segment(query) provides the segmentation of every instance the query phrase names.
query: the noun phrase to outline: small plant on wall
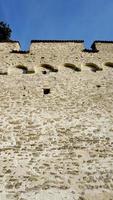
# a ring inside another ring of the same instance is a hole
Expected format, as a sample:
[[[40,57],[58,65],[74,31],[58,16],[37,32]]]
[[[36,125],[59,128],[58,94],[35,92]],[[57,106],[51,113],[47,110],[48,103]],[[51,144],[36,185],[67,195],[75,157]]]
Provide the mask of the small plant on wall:
[[[11,36],[12,31],[9,26],[9,25],[5,23],[2,21],[0,21],[0,41],[9,41]]]

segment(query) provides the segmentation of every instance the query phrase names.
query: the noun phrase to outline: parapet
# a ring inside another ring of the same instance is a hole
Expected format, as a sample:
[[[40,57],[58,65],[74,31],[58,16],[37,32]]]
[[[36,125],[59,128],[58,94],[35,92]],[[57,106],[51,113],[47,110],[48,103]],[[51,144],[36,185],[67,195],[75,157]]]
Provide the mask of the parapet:
[[[105,51],[113,53],[113,41],[107,41],[95,40],[92,44],[90,49],[86,49],[84,44],[84,40],[31,40],[31,42],[30,47],[28,51],[22,51],[21,48],[19,41],[13,41],[11,40],[6,42],[7,41],[0,42],[0,52],[12,52],[13,50],[13,53],[27,53],[35,51],[35,54],[37,49],[50,47],[54,48],[61,47],[61,48],[65,46],[66,47],[75,47],[77,51],[81,51],[89,53],[93,53],[101,51],[101,52]]]
[[[8,41],[6,42],[5,40],[4,42],[0,42],[0,53],[3,52],[11,52],[13,50],[19,51],[20,49],[20,43],[17,41]]]
[[[93,50],[97,50],[101,52],[105,52],[106,51],[112,53],[113,53],[113,41],[104,41],[96,40],[98,41],[94,41],[91,47]]]
[[[31,43],[30,48],[30,52],[36,52],[36,50],[38,50],[43,47],[43,48],[47,48],[51,49],[51,48],[55,50],[55,49],[58,50],[58,49],[61,50],[62,48],[66,48],[67,50],[67,47],[69,51],[70,48],[75,48],[77,52],[78,51],[82,51],[84,48],[84,40],[32,40]]]
[[[4,74],[10,74],[17,73],[17,68],[20,74],[20,70],[23,73],[40,72],[41,70],[45,73],[45,72],[46,71],[41,68],[49,70],[53,72],[59,71],[65,68],[72,69],[76,71],[80,71],[84,70],[86,65],[86,68],[91,68],[93,72],[98,71],[100,71],[105,68],[112,67],[113,65],[113,41],[94,41],[91,47],[91,49],[85,49],[83,40],[32,40],[31,43],[29,51],[23,51],[20,49],[20,45],[18,41],[16,41],[0,42],[0,61],[1,59],[0,71],[1,75]]]

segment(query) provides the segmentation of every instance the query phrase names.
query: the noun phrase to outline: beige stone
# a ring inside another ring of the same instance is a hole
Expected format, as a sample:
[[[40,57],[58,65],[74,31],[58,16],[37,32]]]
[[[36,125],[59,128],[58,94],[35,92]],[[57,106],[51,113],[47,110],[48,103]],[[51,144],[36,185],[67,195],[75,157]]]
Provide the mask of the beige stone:
[[[19,42],[0,43],[0,200],[94,200],[113,200],[113,46],[112,42],[104,42],[98,41],[94,43],[96,49],[90,50],[84,50],[84,46],[82,41],[35,41],[31,43],[30,52],[24,52],[20,51]]]

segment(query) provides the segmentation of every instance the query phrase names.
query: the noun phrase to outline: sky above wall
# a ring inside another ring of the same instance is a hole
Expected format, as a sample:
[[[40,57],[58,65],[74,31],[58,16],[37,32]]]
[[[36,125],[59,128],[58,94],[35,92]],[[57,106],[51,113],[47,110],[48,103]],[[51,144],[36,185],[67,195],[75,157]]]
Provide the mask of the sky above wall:
[[[85,44],[88,49],[94,40],[113,40],[113,0],[0,0],[0,21],[3,21],[9,24],[12,30],[12,40],[19,40],[21,44],[23,51],[29,47],[30,40],[35,39],[81,39],[85,40]]]

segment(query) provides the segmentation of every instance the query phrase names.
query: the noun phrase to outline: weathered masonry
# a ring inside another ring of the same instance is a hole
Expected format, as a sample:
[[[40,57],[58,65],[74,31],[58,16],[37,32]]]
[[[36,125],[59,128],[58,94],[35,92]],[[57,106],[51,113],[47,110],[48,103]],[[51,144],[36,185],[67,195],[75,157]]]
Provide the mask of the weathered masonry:
[[[21,51],[19,43],[14,41],[0,43],[0,200],[96,200],[113,200],[113,41],[95,41],[90,50],[84,48],[84,41],[45,41],[35,40],[31,42],[29,51]]]
[[[32,42],[31,40],[30,50],[28,51],[21,51],[19,42],[13,41],[0,43],[0,61],[1,59],[0,68],[0,74],[8,75],[23,74],[21,73],[26,74],[37,73],[45,71],[50,71],[55,72],[63,70],[65,68],[69,68],[76,71],[87,70],[98,71],[103,69],[107,67],[112,67],[113,65],[113,43],[111,42],[103,41],[95,41],[92,45],[91,50],[88,50],[84,48],[84,44],[82,40],[74,41],[38,41],[33,40]]]

